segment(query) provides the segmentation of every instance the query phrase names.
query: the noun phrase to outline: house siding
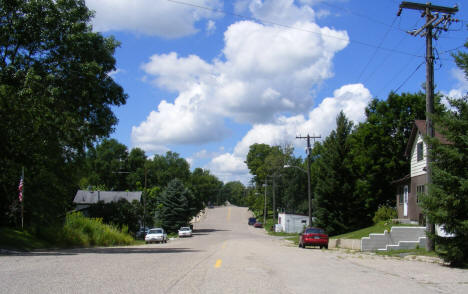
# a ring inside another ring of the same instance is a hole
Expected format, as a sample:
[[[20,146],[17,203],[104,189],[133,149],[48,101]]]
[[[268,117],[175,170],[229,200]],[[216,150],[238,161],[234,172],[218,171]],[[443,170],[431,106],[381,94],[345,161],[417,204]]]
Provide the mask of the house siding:
[[[406,184],[407,185],[409,189],[409,193],[408,198],[410,197],[411,193],[411,183],[409,179],[404,181],[403,181],[396,185],[396,205],[398,217],[398,219],[405,219],[409,218],[409,215],[405,217],[404,214],[404,203],[402,202],[400,202],[400,197],[403,198],[403,188]]]
[[[423,213],[421,208],[417,202],[417,186],[422,185],[426,185],[427,183],[427,177],[424,173],[424,175],[422,175],[411,178],[411,193],[409,194],[408,205],[408,218],[415,221],[421,221],[420,217]]]
[[[426,167],[426,160],[427,148],[425,143],[423,143],[423,159],[419,161],[417,159],[417,144],[424,141],[420,132],[418,132],[417,138],[414,143],[412,147],[411,154],[411,168],[410,170],[411,178],[423,175],[427,174],[425,173],[427,172],[423,169]]]

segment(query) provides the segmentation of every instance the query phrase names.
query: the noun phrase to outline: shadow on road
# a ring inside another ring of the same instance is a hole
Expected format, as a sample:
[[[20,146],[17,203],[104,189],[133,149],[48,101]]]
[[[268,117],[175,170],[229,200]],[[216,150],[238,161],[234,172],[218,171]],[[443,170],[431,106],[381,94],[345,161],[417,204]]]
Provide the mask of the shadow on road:
[[[201,251],[188,248],[146,248],[124,247],[100,247],[98,248],[84,248],[61,250],[35,251],[25,252],[11,251],[4,253],[0,255],[17,256],[61,256],[74,255],[94,253],[97,254],[149,254],[172,253],[178,253],[197,252]]]
[[[231,231],[229,230],[212,229],[194,229],[193,232],[193,234],[208,233],[216,232],[221,231]]]

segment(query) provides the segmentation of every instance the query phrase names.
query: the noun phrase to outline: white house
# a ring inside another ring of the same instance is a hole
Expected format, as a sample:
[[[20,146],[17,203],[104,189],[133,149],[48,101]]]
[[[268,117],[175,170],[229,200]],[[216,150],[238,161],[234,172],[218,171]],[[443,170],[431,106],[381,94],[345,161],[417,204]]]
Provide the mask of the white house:
[[[425,120],[415,120],[405,153],[405,154],[410,162],[410,173],[403,178],[394,182],[397,188],[397,192],[396,199],[397,203],[398,219],[406,220],[423,224],[425,220],[419,202],[420,195],[427,192],[426,183],[427,185],[427,145],[424,139],[426,132],[426,124]],[[434,136],[446,145],[448,143],[442,135],[436,131]]]

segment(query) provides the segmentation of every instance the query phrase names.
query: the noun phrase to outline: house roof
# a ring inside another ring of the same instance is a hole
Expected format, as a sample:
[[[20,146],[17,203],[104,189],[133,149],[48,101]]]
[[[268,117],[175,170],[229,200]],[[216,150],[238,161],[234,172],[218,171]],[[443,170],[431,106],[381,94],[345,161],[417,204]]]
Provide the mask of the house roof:
[[[135,192],[117,191],[98,191],[78,190],[72,203],[79,204],[93,204],[99,201],[103,201],[105,203],[116,202],[121,199],[125,199],[130,202],[134,200],[140,201],[142,192],[140,191]]]
[[[404,183],[405,182],[410,181],[411,177],[410,174],[408,174],[403,177],[403,178],[395,180],[389,183],[393,185],[394,184]]]
[[[406,148],[405,152],[405,156],[408,157],[411,155],[411,150],[415,140],[417,137],[418,132],[422,134],[424,139],[424,137],[426,134],[426,121],[424,120],[415,120]],[[449,143],[445,137],[441,134],[435,130],[434,135],[442,144],[449,144]]]

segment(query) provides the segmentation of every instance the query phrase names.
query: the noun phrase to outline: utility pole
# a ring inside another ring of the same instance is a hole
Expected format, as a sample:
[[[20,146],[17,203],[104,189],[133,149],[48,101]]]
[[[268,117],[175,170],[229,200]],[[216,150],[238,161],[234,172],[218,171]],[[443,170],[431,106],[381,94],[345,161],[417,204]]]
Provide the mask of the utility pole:
[[[274,174],[270,176],[267,176],[267,178],[272,178],[272,202],[273,218],[275,224],[276,222],[276,198],[275,194],[276,190],[276,183],[275,179],[276,177],[280,177],[282,175],[278,175],[277,173]]]
[[[147,169],[146,164],[144,170],[145,174],[145,184],[144,191],[143,196],[144,194],[143,201],[143,209],[144,207],[143,216],[143,227],[146,232],[146,203],[147,185]]]
[[[264,192],[264,220],[263,224],[265,227],[266,223],[267,206],[267,204],[266,206],[267,202],[267,180],[265,177]]]
[[[446,7],[433,5],[430,3],[423,4],[403,1],[399,7],[398,16],[400,16],[403,9],[410,9],[422,11],[421,17],[426,16],[426,22],[421,28],[407,33],[409,33],[414,36],[420,35],[426,37],[426,135],[429,139],[434,137],[434,130],[432,120],[432,116],[434,112],[434,71],[433,66],[434,60],[432,44],[432,40],[433,38],[437,39],[439,34],[442,30],[447,31],[448,27],[452,21],[458,21],[453,19],[452,20],[452,15],[458,11],[458,7]],[[432,183],[431,168],[431,156],[432,144],[428,140],[427,145],[426,168],[427,172],[426,174],[427,178],[428,192]],[[430,223],[429,219],[426,215],[426,230],[429,235],[433,235],[435,232],[435,225]],[[427,238],[426,247],[428,251],[434,251],[434,243],[431,238]],[[435,34],[433,31],[435,29]]]
[[[311,148],[310,139],[313,139],[315,144],[315,139],[321,138],[321,136],[310,136],[308,133],[306,137],[298,136],[296,136],[296,139],[307,139],[307,168],[308,188],[308,208],[309,226],[313,225],[312,224],[312,207],[311,200],[312,202],[311,189],[311,181],[310,168],[310,164]]]

